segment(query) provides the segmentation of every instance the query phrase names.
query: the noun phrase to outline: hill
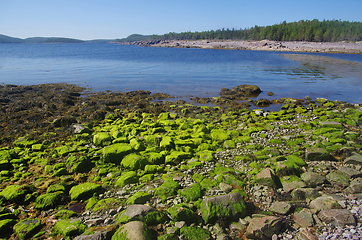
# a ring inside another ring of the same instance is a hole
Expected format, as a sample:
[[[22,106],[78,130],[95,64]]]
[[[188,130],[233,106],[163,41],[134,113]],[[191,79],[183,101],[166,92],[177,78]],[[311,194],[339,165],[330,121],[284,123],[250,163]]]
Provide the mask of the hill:
[[[0,34],[0,43],[23,43],[24,41],[23,39],[10,37],[5,35]]]
[[[125,38],[120,39],[116,39],[115,42],[119,42],[121,43],[128,42],[143,41],[147,41],[152,40],[152,36],[150,35],[133,34]],[[155,34],[154,36],[156,36]]]

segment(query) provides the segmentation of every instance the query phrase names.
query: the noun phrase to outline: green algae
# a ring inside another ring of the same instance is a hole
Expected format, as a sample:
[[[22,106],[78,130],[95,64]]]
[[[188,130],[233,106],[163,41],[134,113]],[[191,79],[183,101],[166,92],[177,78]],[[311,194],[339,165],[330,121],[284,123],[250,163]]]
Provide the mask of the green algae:
[[[186,203],[187,202],[195,201],[200,198],[202,193],[201,189],[201,185],[197,183],[195,183],[190,186],[186,188],[178,190],[178,194],[186,199]]]
[[[57,222],[53,228],[53,233],[57,235],[62,235],[67,238],[73,237],[81,234],[86,230],[86,226],[79,220],[73,221],[75,220],[61,220]]]
[[[34,208],[37,209],[42,210],[46,210],[57,207],[57,206],[61,201],[62,200],[61,197],[62,197],[64,193],[60,191],[56,192],[55,192],[43,194],[36,198]]]
[[[94,183],[87,182],[87,183],[80,184],[71,188],[69,192],[69,196],[70,195],[72,200],[85,200],[91,197],[102,190],[102,186],[98,184]]]

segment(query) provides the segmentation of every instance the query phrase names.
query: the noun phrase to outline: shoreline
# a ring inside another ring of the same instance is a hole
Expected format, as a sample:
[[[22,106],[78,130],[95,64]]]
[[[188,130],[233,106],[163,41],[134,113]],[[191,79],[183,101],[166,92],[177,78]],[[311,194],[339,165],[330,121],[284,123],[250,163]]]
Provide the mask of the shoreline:
[[[145,46],[160,47],[183,48],[219,49],[245,50],[268,51],[295,52],[337,53],[358,54],[362,54],[362,42],[348,43],[350,42],[310,42],[288,41],[273,41],[265,40],[257,41],[235,40],[157,40],[153,41],[138,41],[129,43],[127,44],[134,45]]]

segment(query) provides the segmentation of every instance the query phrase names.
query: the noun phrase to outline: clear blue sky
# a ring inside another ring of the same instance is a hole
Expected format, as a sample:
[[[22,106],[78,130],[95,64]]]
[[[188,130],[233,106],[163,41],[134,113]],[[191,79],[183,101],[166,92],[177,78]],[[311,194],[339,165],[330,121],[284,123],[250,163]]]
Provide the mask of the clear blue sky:
[[[305,0],[301,1],[289,0],[261,0],[257,1],[247,0],[183,0],[179,1],[171,0],[60,0],[0,0],[0,34],[21,38],[34,37],[38,36],[43,37],[66,37],[86,40],[91,39],[107,39],[124,38],[133,33],[144,34],[162,34],[170,32],[200,31],[227,28],[248,28],[256,25],[263,26],[276,24],[285,21],[290,22],[302,20],[324,19],[329,20],[362,21],[362,0]]]

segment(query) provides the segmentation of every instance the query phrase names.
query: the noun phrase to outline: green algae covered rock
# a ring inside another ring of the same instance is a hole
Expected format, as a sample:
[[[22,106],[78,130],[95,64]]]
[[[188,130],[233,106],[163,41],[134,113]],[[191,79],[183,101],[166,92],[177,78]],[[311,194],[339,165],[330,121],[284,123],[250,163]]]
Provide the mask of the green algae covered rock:
[[[189,227],[185,226],[180,229],[180,234],[184,237],[181,239],[190,240],[209,239],[210,239],[211,235],[209,231],[205,229],[195,226],[191,226]]]
[[[26,195],[29,193],[30,193],[30,186],[26,185],[8,185],[4,190],[0,192],[0,195],[8,201],[16,203],[23,203],[24,200]]]
[[[190,207],[190,206],[184,203],[179,203],[181,204],[177,204],[169,208],[168,209],[167,211],[171,216],[174,221],[184,221],[187,223],[191,223],[193,222],[196,215],[195,214]]]
[[[202,150],[204,151],[201,151],[194,154],[199,156],[199,160],[202,161],[213,161],[214,159],[214,151],[206,150]]]
[[[220,129],[212,129],[210,135],[211,135],[211,139],[214,141],[221,142],[223,142],[229,139],[229,136],[227,131]]]
[[[90,171],[94,165],[87,156],[71,156],[67,159],[66,164],[66,166],[70,173],[85,173]]]
[[[150,230],[148,229],[146,224],[140,221],[133,221],[124,225],[117,230],[112,237],[111,240],[131,240],[135,239],[140,240],[149,240],[153,239],[151,237]]]
[[[207,198],[202,201],[201,210],[202,217],[206,224],[212,222],[216,221],[220,217],[224,217],[232,220],[246,215],[247,211],[244,201],[240,193],[232,193],[230,194],[221,196],[211,197]]]
[[[148,163],[146,159],[142,156],[135,153],[131,153],[124,157],[122,161],[121,162],[121,166],[128,169],[133,170],[143,169],[147,164]]]
[[[178,194],[182,196],[186,199],[186,203],[187,202],[195,201],[201,197],[201,188],[200,184],[196,183],[195,183],[190,186],[178,191]]]
[[[93,143],[97,146],[105,146],[111,144],[112,138],[111,140],[111,136],[108,133],[104,132],[98,132],[100,133],[96,133],[93,137]]]
[[[69,192],[69,194],[71,197],[71,199],[76,201],[81,200],[85,200],[93,196],[93,194],[100,192],[102,190],[102,186],[98,184],[94,183],[87,182],[87,183],[80,184],[71,188]]]
[[[177,194],[177,190],[181,187],[180,186],[177,182],[170,180],[165,182],[164,182],[161,186],[157,188],[154,194],[155,196],[159,196],[162,200],[164,202],[168,197],[173,196]]]
[[[39,219],[24,219],[17,223],[13,228],[19,239],[27,239],[35,233],[41,226],[41,220]]]
[[[145,169],[144,173],[146,174],[155,173],[159,173],[163,172],[164,168],[162,166],[154,165],[146,165],[144,171]]]
[[[126,204],[130,205],[137,204],[143,204],[150,200],[152,196],[152,194],[145,192],[137,192],[129,198],[127,199]]]
[[[186,152],[180,151],[174,151],[167,155],[165,159],[165,164],[170,164],[175,165],[180,163],[181,161],[190,157],[190,154]]]
[[[154,164],[161,164],[165,163],[165,152],[150,152],[146,154],[146,157],[149,163],[149,164],[153,165]]]
[[[61,198],[63,194],[63,192],[59,191],[57,192],[55,192],[43,194],[36,198],[35,203],[35,209],[43,210],[47,210],[53,208],[55,208],[61,200]]]
[[[133,152],[134,151],[130,144],[123,143],[117,143],[103,148],[101,151],[101,157],[105,163],[114,163],[119,164],[122,159],[125,156]]]
[[[69,219],[69,218],[77,216],[77,213],[73,211],[69,210],[61,210],[59,211],[55,214],[55,217],[58,219]]]
[[[128,171],[130,172],[124,172],[117,180],[115,184],[115,186],[119,186],[122,187],[128,184],[136,183],[138,180],[138,178],[136,172],[132,171]]]
[[[95,203],[93,207],[93,212],[102,211],[104,211],[113,208],[118,207],[119,203],[120,204],[119,200],[112,198],[104,198],[106,199],[102,199]]]
[[[67,219],[68,220],[61,220],[57,222],[53,228],[53,232],[58,235],[62,235],[66,238],[67,238],[73,237],[81,234],[86,230],[86,227],[81,221],[77,220],[76,221]]]

